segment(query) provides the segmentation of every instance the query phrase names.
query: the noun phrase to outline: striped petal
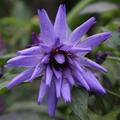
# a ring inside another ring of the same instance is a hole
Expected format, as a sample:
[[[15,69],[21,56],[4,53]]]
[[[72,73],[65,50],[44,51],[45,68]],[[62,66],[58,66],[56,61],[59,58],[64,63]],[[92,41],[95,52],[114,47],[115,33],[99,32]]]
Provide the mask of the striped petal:
[[[18,56],[11,59],[7,61],[7,65],[5,66],[10,67],[18,66],[25,67],[32,67],[36,66],[39,62],[40,60],[40,56],[30,55],[32,56]]]
[[[97,93],[103,94],[107,92],[105,90],[97,80],[93,73],[91,71],[87,71],[83,73],[85,74],[84,75],[85,79],[89,86],[91,91],[93,91]]]
[[[60,79],[55,79],[56,94],[57,98],[60,98],[61,96],[61,92],[62,82],[62,78]]]
[[[49,45],[41,44],[40,46],[45,53],[49,53],[51,51],[51,47],[47,46]]]
[[[48,110],[49,116],[54,117],[55,115],[56,108],[57,102],[56,92],[54,83],[52,82],[50,87],[48,89],[48,100],[47,98],[48,102]]]
[[[40,85],[38,98],[38,103],[41,104],[44,96],[45,96],[47,88],[47,87],[44,81],[42,80],[41,79],[41,84]]]
[[[18,55],[39,55],[41,52],[41,50],[39,46],[35,46],[35,47],[28,48],[17,52]]]
[[[61,79],[62,78],[62,74],[60,70],[58,69],[52,68],[55,76],[57,79]]]
[[[37,76],[38,78],[38,74],[40,76],[42,70],[42,66],[37,65],[35,68],[31,77],[29,80],[29,82],[32,82]]]
[[[23,72],[17,76],[8,83],[6,87],[9,89],[16,85],[17,85],[29,79],[30,79],[30,78],[32,74],[34,69],[31,69],[27,70]]]
[[[90,87],[89,86],[85,80],[80,72],[76,70],[75,72],[74,70],[74,78],[78,80],[79,84],[87,90],[90,91]]]
[[[83,58],[81,57],[79,61],[81,65],[82,63],[85,67],[86,66],[97,69],[104,72],[108,72],[108,70],[100,65],[89,59],[85,58]]]
[[[70,40],[69,40],[71,44],[73,44],[78,43],[81,38],[90,28],[95,22],[95,18],[93,17],[89,19],[84,23],[77,28],[72,32],[70,36]]]
[[[93,49],[99,45],[103,42],[111,37],[111,33],[109,32],[102,32],[104,33],[100,33],[89,37],[85,40],[83,42],[79,43],[78,47],[82,47],[83,49],[83,47],[88,48],[89,46],[92,50]]]
[[[53,75],[52,69],[51,69],[49,65],[48,65],[46,69],[46,85],[50,86]]]
[[[48,63],[49,59],[49,55],[44,55],[46,56],[43,56],[42,60],[41,58],[41,63]]]
[[[66,102],[70,102],[71,100],[71,95],[70,88],[69,84],[65,81],[63,81],[62,86],[62,95],[65,101]]]
[[[71,86],[72,84],[72,87],[75,83],[74,79],[70,70],[68,69],[67,68],[64,72],[64,75],[66,79],[67,79]]]
[[[66,10],[65,5],[60,5],[60,7],[59,7],[57,15],[55,20],[54,29],[56,36],[57,37],[59,37],[61,41],[65,42],[63,41],[67,40],[67,28],[66,15]]]
[[[38,13],[40,21],[40,28],[41,34],[40,32],[40,37],[43,41],[45,44],[51,44],[54,40],[54,31],[53,26],[45,10],[43,8],[42,10],[38,10]]]
[[[74,47],[69,50],[69,51],[73,53],[79,53],[90,52],[91,50],[91,48],[82,48]]]

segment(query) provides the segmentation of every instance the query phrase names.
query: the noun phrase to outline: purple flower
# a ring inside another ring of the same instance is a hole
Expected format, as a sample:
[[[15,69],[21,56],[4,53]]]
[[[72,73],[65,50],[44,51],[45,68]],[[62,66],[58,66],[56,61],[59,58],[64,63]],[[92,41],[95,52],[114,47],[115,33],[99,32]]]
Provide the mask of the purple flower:
[[[107,32],[97,34],[89,37],[86,40],[82,41],[80,40],[83,36],[90,28],[95,22],[95,18],[93,17],[88,20],[77,28],[71,33],[68,33],[68,27],[66,21],[66,12],[65,7],[64,5],[60,5],[55,21],[54,26],[52,24],[45,10],[43,9],[38,11],[40,22],[40,26],[41,32],[39,37],[36,37],[35,33],[34,35],[33,33],[33,37],[38,43],[38,45],[32,47],[27,49],[22,50],[17,52],[17,57],[11,58],[13,59],[8,60],[7,65],[9,67],[25,67],[28,69],[27,70],[23,72],[16,77],[8,83],[6,87],[9,89],[14,86],[23,82],[27,80],[27,81],[32,82],[36,77],[43,76],[41,82],[39,91],[38,102],[39,104],[42,103],[43,98],[47,93],[48,111],[50,116],[54,116],[58,99],[62,97],[66,103],[71,101],[71,90],[72,86],[77,85],[83,87],[88,91],[92,91],[98,93],[103,94],[106,92],[105,90],[100,84],[97,80],[94,74],[91,70],[96,69],[105,72],[107,72],[107,70],[98,64],[85,57],[85,55],[101,43],[111,37],[111,33]]]

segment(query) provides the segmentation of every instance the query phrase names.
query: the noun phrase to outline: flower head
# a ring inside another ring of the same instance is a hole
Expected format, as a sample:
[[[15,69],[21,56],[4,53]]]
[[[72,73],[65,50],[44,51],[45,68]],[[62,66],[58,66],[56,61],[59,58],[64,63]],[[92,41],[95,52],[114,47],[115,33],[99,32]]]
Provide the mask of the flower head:
[[[8,59],[7,65],[8,67],[12,67],[16,66],[21,67],[26,67],[27,69],[12,80],[6,86],[8,89],[26,80],[30,82],[34,80],[36,77],[43,76],[40,85],[38,100],[38,103],[41,103],[46,93],[47,93],[48,109],[49,114],[50,116],[54,116],[55,115],[55,111],[58,99],[62,97],[65,101],[66,102],[70,102],[71,100],[71,93],[70,91],[72,86],[77,85],[83,87],[88,91],[93,91],[99,93],[105,93],[104,89],[97,80],[94,74],[93,72],[92,74],[91,68],[93,69],[97,69],[104,72],[107,72],[107,70],[98,64],[85,57],[85,55],[101,43],[111,37],[111,33],[107,32],[97,34],[89,37],[85,40],[81,41],[82,36],[86,33],[95,22],[95,18],[93,17],[88,20],[77,28],[69,35],[68,32],[68,27],[66,21],[66,12],[65,7],[64,5],[60,5],[55,21],[54,26],[52,24],[45,10],[43,9],[38,11],[40,22],[40,36],[36,37],[34,33],[33,35],[33,39],[38,42],[37,45],[27,49],[22,50],[17,52],[18,56],[13,58],[9,60]]]

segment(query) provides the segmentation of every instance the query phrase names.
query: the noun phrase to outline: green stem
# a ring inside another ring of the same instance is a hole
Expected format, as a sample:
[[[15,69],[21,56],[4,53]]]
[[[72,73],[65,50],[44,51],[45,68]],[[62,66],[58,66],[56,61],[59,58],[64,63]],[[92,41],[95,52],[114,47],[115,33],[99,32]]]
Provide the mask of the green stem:
[[[114,92],[107,89],[106,89],[108,93],[119,98],[120,98],[120,95],[115,93]]]
[[[95,0],[83,0],[81,1],[68,13],[67,17],[68,25],[70,26],[76,17],[76,15],[77,17],[79,13],[85,6],[86,8],[86,4],[87,5],[93,1]]]

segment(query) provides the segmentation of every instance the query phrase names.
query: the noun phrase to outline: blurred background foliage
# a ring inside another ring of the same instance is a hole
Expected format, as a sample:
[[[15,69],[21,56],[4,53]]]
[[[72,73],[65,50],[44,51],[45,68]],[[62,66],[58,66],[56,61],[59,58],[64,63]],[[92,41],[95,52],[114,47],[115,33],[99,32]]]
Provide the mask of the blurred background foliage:
[[[56,120],[92,120],[120,120],[120,0],[0,0],[0,120],[47,120],[55,119]],[[89,57],[98,63],[101,64],[110,71],[106,74],[100,73],[96,73],[100,81],[107,90],[107,94],[101,96],[90,93],[88,94],[85,90],[78,88],[73,88],[72,93],[72,103],[67,105],[60,101],[57,109],[57,113],[55,118],[49,118],[47,114],[47,108],[46,104],[39,106],[37,104],[37,97],[40,80],[40,78],[36,79],[32,84],[26,83],[15,87],[8,91],[5,87],[9,80],[24,69],[16,68],[8,69],[4,67],[7,60],[15,55],[17,50],[23,49],[29,47],[33,43],[31,33],[35,32],[39,35],[39,22],[37,14],[37,9],[45,8],[47,11],[52,21],[54,22],[55,15],[58,7],[60,3],[65,3],[67,8],[67,18],[70,29],[72,30],[78,26],[83,22],[92,16],[96,16],[97,23],[89,31],[86,36],[89,36],[96,33],[106,31],[111,31],[113,36],[112,38],[101,45],[94,50],[94,51],[87,55]]]

